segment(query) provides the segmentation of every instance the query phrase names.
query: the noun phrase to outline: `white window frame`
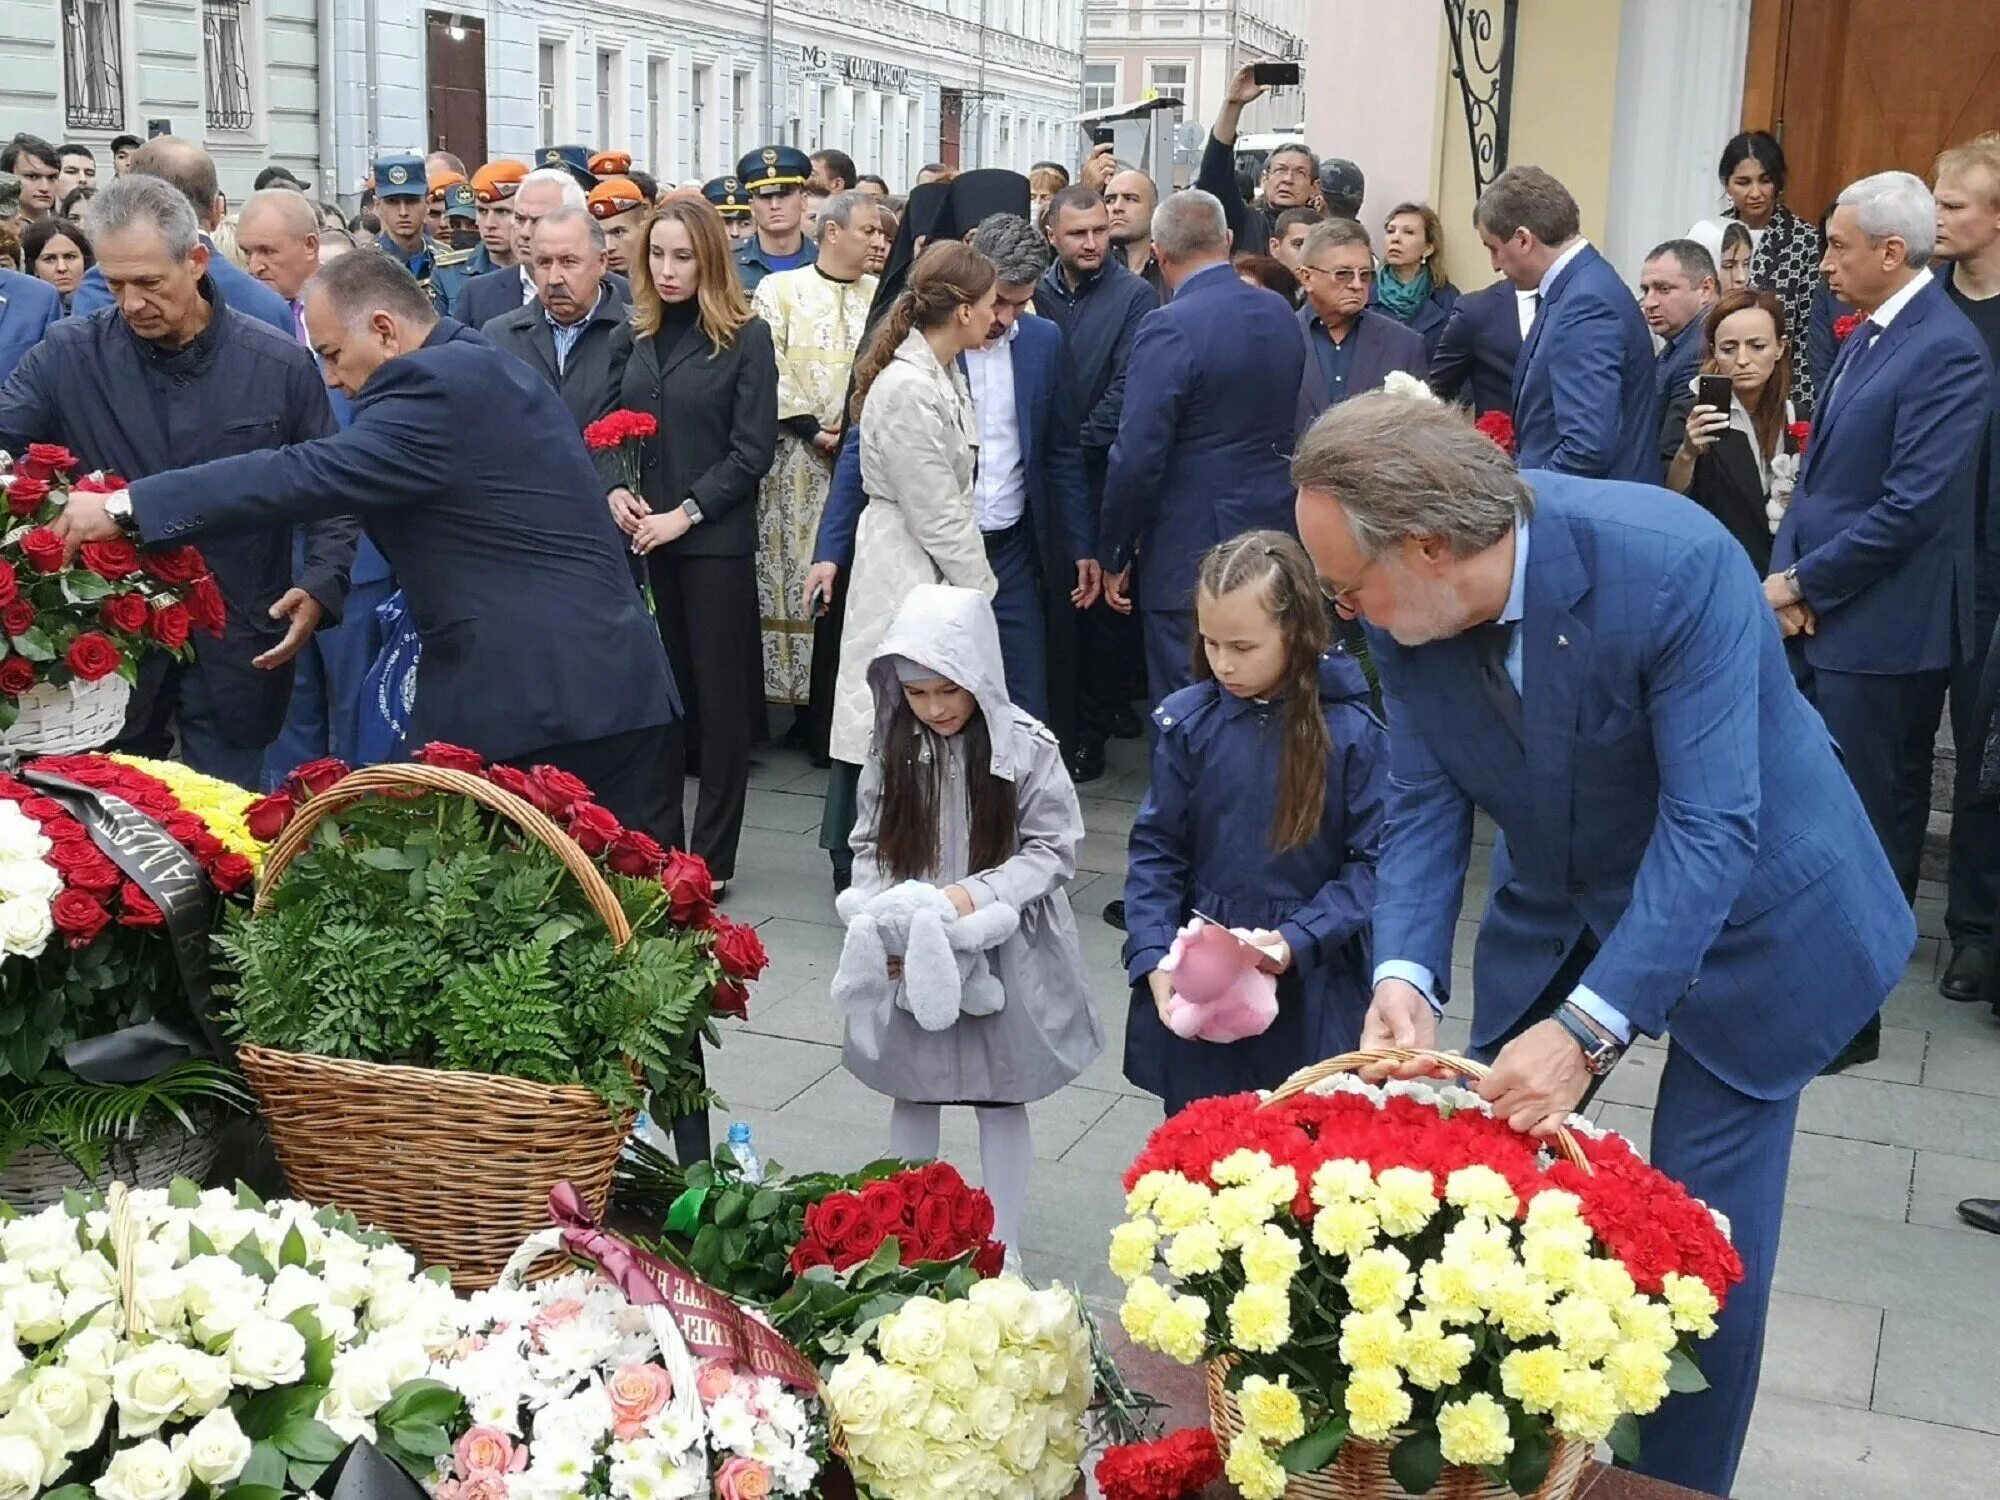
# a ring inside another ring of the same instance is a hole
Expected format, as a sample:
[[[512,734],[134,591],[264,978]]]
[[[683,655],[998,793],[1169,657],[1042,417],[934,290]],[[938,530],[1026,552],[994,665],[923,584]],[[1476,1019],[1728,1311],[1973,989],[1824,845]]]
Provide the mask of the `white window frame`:
[[[572,37],[565,34],[543,32],[537,36],[537,99],[536,118],[546,137],[540,144],[544,146],[559,144],[575,135],[575,54]],[[541,81],[540,66],[542,48],[552,49],[550,99],[545,117],[540,98]]]
[[[713,118],[716,112],[715,88],[717,75],[715,59],[693,61],[690,71],[689,114],[690,176],[706,178],[723,174],[710,172],[708,168],[714,144],[712,134],[719,122]]]
[[[1123,80],[1123,59],[1114,59],[1109,61],[1085,59],[1084,68],[1083,95],[1083,108],[1085,112],[1114,107],[1122,96]],[[1102,81],[1093,83],[1089,75],[1092,68],[1109,68],[1111,72],[1109,94],[1099,103],[1092,103],[1091,90],[1104,87]]]

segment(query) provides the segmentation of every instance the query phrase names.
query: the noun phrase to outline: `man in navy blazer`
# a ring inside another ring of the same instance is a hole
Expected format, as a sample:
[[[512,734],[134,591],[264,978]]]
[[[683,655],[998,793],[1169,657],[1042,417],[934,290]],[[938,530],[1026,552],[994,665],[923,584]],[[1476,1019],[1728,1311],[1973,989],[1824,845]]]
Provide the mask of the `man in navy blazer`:
[[[1167,197],[1153,216],[1153,246],[1174,298],[1144,319],[1133,340],[1119,430],[1109,458],[1097,538],[1106,594],[1116,609],[1130,610],[1132,559],[1140,556],[1140,591],[1149,692],[1155,702],[1189,681],[1192,644],[1192,599],[1199,558],[1214,544],[1245,531],[1265,527],[1292,530],[1287,459],[1306,352],[1293,311],[1279,295],[1242,282],[1229,264],[1229,233],[1220,202],[1201,190],[1185,190]]]
[[[1657,483],[1661,480],[1652,343],[1636,301],[1611,265],[1580,235],[1577,203],[1561,183],[1537,167],[1510,167],[1484,191],[1475,210],[1475,226],[1496,270],[1519,290],[1535,292],[1539,307],[1524,339],[1513,380],[1512,411],[1519,465],[1586,476]]]
[[[348,254],[328,264],[306,288],[306,320],[328,381],[354,397],[351,425],[327,438],[154,475],[118,494],[73,501],[58,524],[72,545],[129,531],[145,545],[201,543],[211,536],[356,512],[402,584],[424,647],[410,739],[462,744],[495,761],[552,764],[581,777],[620,820],[669,844],[681,842],[682,811],[664,776],[679,708],[657,632],[642,603],[592,461],[561,398],[534,371],[435,310],[409,271],[387,255]]]
[[[0,384],[4,384],[24,355],[39,341],[48,328],[63,316],[60,296],[53,287],[34,277],[0,267]]]
[[[1489,286],[1460,296],[1447,318],[1430,361],[1429,382],[1434,393],[1444,400],[1470,404],[1476,416],[1492,411],[1512,413],[1514,371],[1521,350],[1525,324],[1532,320],[1532,302],[1523,310],[1523,295],[1505,278]]]
[[[1398,370],[1422,381],[1428,375],[1422,334],[1368,305],[1376,269],[1367,231],[1351,219],[1331,219],[1312,226],[1305,237],[1297,269],[1308,301],[1296,314],[1306,351],[1295,422],[1300,436],[1328,406],[1381,387],[1389,374]]]
[[[1376,394],[1331,410],[1303,440],[1294,463],[1301,534],[1341,613],[1365,617],[1390,729],[1390,784],[1374,917],[1375,990],[1361,1045],[1431,1048],[1451,982],[1454,932],[1478,808],[1497,825],[1490,898],[1473,952],[1473,1049],[1494,1064],[1477,1091],[1517,1128],[1550,1134],[1638,1036],[1671,1034],[1650,1141],[1652,1162],[1730,1220],[1745,1273],[1699,1356],[1710,1390],[1671,1397],[1642,1427],[1642,1471],[1709,1494],[1728,1495],[1753,1405],[1799,1094],[1899,981],[1916,928],[1823,725],[1797,690],[1741,546],[1708,513],[1654,487],[1522,471],[1450,409]]]
[[[1929,798],[1931,752],[1952,666],[1973,648],[1975,460],[1993,401],[1984,343],[1927,268],[1935,240],[1935,204],[1919,178],[1893,171],[1862,179],[1845,189],[1829,222],[1824,268],[1839,299],[1874,311],[1841,344],[1819,407],[1795,492],[1775,539],[1766,595],[1785,632],[1800,681],[1841,747],[1847,770],[1907,896],[1914,895]]]

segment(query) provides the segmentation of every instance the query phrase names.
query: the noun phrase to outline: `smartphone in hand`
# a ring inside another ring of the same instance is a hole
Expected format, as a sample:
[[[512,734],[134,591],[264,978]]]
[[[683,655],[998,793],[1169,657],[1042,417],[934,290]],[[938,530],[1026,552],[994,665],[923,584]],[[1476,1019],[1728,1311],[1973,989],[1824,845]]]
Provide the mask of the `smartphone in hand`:
[[[1731,410],[1733,389],[1733,383],[1728,376],[1703,374],[1698,377],[1697,388],[1697,404],[1705,405],[1726,414]]]
[[[1301,65],[1294,62],[1261,62],[1253,65],[1252,75],[1254,83],[1266,87],[1297,87],[1301,82]]]

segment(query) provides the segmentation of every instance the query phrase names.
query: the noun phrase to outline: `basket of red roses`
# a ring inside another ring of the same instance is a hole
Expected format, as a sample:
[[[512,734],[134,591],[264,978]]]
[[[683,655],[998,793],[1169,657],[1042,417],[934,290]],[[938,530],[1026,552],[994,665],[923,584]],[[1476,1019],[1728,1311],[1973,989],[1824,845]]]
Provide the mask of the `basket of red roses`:
[[[183,660],[192,654],[191,632],[222,633],[224,602],[198,550],[186,547],[143,553],[123,538],[85,544],[73,562],[65,563],[63,542],[49,526],[71,491],[106,492],[125,486],[116,475],[74,475],[80,461],[64,448],[34,443],[17,465],[0,453],[0,489],[4,489],[8,519],[0,544],[0,711],[0,747],[16,754],[66,754],[98,748],[119,734],[141,656],[158,649]]]
[[[523,773],[452,746],[426,746],[418,763],[349,772],[337,762],[311,763],[250,813],[251,825],[274,835],[253,910],[232,916],[218,943],[237,974],[227,1024],[244,1043],[237,1052],[295,1195],[346,1209],[393,1234],[466,1286],[490,1285],[521,1240],[543,1224],[550,1188],[567,1179],[601,1213],[633,1115],[647,1091],[663,1116],[707,1105],[694,1048],[717,1014],[738,1013],[765,957],[754,932],[716,913],[705,866],[622,825],[577,778],[550,766]]]

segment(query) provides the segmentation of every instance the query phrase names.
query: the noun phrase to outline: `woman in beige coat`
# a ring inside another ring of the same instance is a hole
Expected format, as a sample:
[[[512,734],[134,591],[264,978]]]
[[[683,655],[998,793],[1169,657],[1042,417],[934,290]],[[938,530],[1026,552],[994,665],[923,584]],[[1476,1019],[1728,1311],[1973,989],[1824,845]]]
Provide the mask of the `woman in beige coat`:
[[[981,591],[990,599],[997,589],[972,506],[978,430],[958,357],[982,344],[991,328],[997,283],[994,265],[982,254],[963,242],[949,241],[928,248],[855,367],[852,420],[858,423],[863,483],[869,502],[858,524],[831,730],[831,756],[853,769],[867,762],[874,725],[874,706],[866,671],[901,603],[917,585],[940,582]]]

